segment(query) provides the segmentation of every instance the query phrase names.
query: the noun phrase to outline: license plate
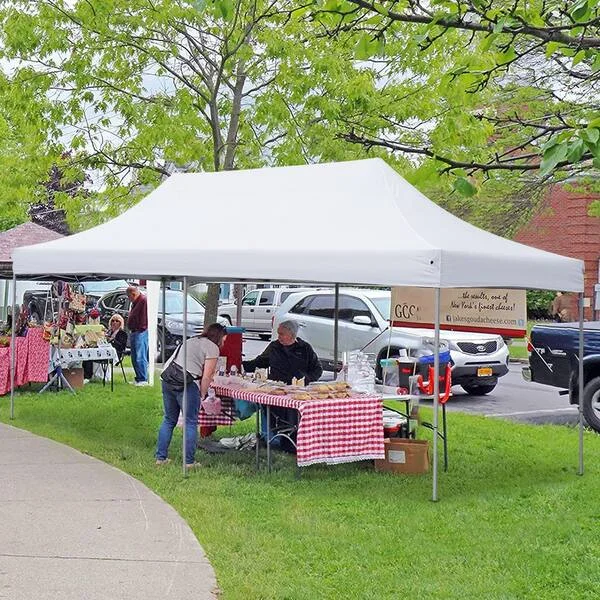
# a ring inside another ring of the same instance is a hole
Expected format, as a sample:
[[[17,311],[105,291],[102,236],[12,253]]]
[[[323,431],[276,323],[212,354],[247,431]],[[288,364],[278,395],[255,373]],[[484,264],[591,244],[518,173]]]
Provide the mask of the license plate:
[[[492,376],[493,372],[492,368],[488,367],[477,368],[477,376],[479,377]]]

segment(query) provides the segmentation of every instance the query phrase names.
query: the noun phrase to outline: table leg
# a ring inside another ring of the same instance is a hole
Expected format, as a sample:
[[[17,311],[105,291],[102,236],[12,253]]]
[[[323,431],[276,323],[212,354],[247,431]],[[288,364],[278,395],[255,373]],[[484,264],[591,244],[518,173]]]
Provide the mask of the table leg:
[[[75,394],[75,391],[66,379],[62,371],[62,367],[60,365],[56,367],[53,375],[50,380],[46,383],[40,391],[39,394],[43,393],[50,388],[55,382],[57,386],[57,391],[61,391],[61,385],[63,389],[68,389],[71,393]]]
[[[256,413],[256,449],[255,447],[256,453],[256,469],[259,470],[260,450],[260,411],[261,413],[260,405],[258,405]]]
[[[447,437],[447,427],[446,410],[446,406],[444,402],[442,405],[442,415],[443,437],[444,464],[445,473],[448,471],[448,460]]]
[[[110,367],[111,387],[111,392],[115,391],[114,390],[114,362],[112,359],[110,362]]]
[[[268,403],[266,406],[266,442],[267,464],[267,471],[270,475],[271,471],[271,458],[270,437],[271,439],[270,430],[270,406]]]

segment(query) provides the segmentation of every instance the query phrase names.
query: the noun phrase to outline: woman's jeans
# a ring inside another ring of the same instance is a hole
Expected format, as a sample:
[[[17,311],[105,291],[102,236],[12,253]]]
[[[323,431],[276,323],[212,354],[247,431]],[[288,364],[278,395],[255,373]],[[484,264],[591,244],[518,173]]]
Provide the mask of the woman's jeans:
[[[156,459],[163,460],[167,458],[173,431],[177,423],[179,415],[182,411],[183,391],[176,391],[162,380],[162,389],[164,409],[164,418],[159,430],[156,454]],[[187,386],[187,406],[185,428],[186,451],[185,464],[194,464],[195,456],[198,434],[198,415],[200,407],[200,391],[197,383],[192,383]]]
[[[148,341],[148,330],[140,332],[130,332],[130,344],[132,364],[135,372],[135,382],[146,382],[148,379],[148,364],[149,360]]]

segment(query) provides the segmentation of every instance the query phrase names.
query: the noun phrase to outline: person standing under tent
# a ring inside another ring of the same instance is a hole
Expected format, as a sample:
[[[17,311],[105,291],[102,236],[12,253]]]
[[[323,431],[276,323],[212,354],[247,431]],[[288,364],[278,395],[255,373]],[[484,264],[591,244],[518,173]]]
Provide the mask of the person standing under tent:
[[[312,346],[307,342],[297,337],[298,325],[295,321],[285,321],[279,324],[277,331],[278,338],[270,343],[261,354],[254,359],[242,362],[243,367],[246,372],[253,372],[257,368],[269,368],[269,379],[291,384],[293,379],[304,379],[305,384],[316,381],[321,377],[323,370],[320,362]],[[299,421],[299,415],[296,409],[273,406],[270,408],[271,420],[269,428],[272,432],[278,428],[278,422],[284,423],[286,427],[297,428]],[[280,447],[286,451],[295,452],[295,447],[284,438],[275,438],[270,441],[274,447]],[[262,437],[266,439],[267,435],[266,420],[266,411],[263,406],[262,413]],[[295,441],[295,431],[288,436]]]
[[[227,331],[223,325],[214,322],[199,336],[191,337],[185,341],[186,349],[186,371],[196,380],[186,385],[186,394],[187,404],[185,428],[186,452],[186,464],[188,468],[199,466],[195,461],[198,431],[198,416],[201,402],[206,397],[216,369],[217,360],[226,337]],[[169,462],[168,451],[174,429],[177,423],[182,408],[183,392],[182,388],[176,388],[163,379],[162,388],[164,411],[164,418],[159,430],[157,446],[155,457],[157,466]],[[183,345],[179,347],[165,366],[163,373],[167,369],[172,361],[183,369],[184,365]]]
[[[127,289],[127,295],[132,304],[129,314],[127,323],[130,334],[130,343],[132,364],[135,372],[135,385],[141,386],[148,385],[148,366],[149,362],[148,331],[147,303],[146,296],[142,294],[136,286],[129,286]]]

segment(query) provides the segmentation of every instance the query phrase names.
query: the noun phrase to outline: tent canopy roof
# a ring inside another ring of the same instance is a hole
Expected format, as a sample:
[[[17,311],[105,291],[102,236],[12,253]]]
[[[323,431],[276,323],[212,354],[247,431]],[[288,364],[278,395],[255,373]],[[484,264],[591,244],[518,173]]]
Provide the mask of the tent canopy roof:
[[[583,291],[583,261],[539,250],[490,234],[455,217],[425,197],[380,158],[357,161],[227,172],[174,174],[131,209],[104,224],[63,239],[15,250],[13,254],[15,273],[19,276],[62,275],[93,276],[182,277],[206,281],[287,281],[435,287],[500,287]]]

